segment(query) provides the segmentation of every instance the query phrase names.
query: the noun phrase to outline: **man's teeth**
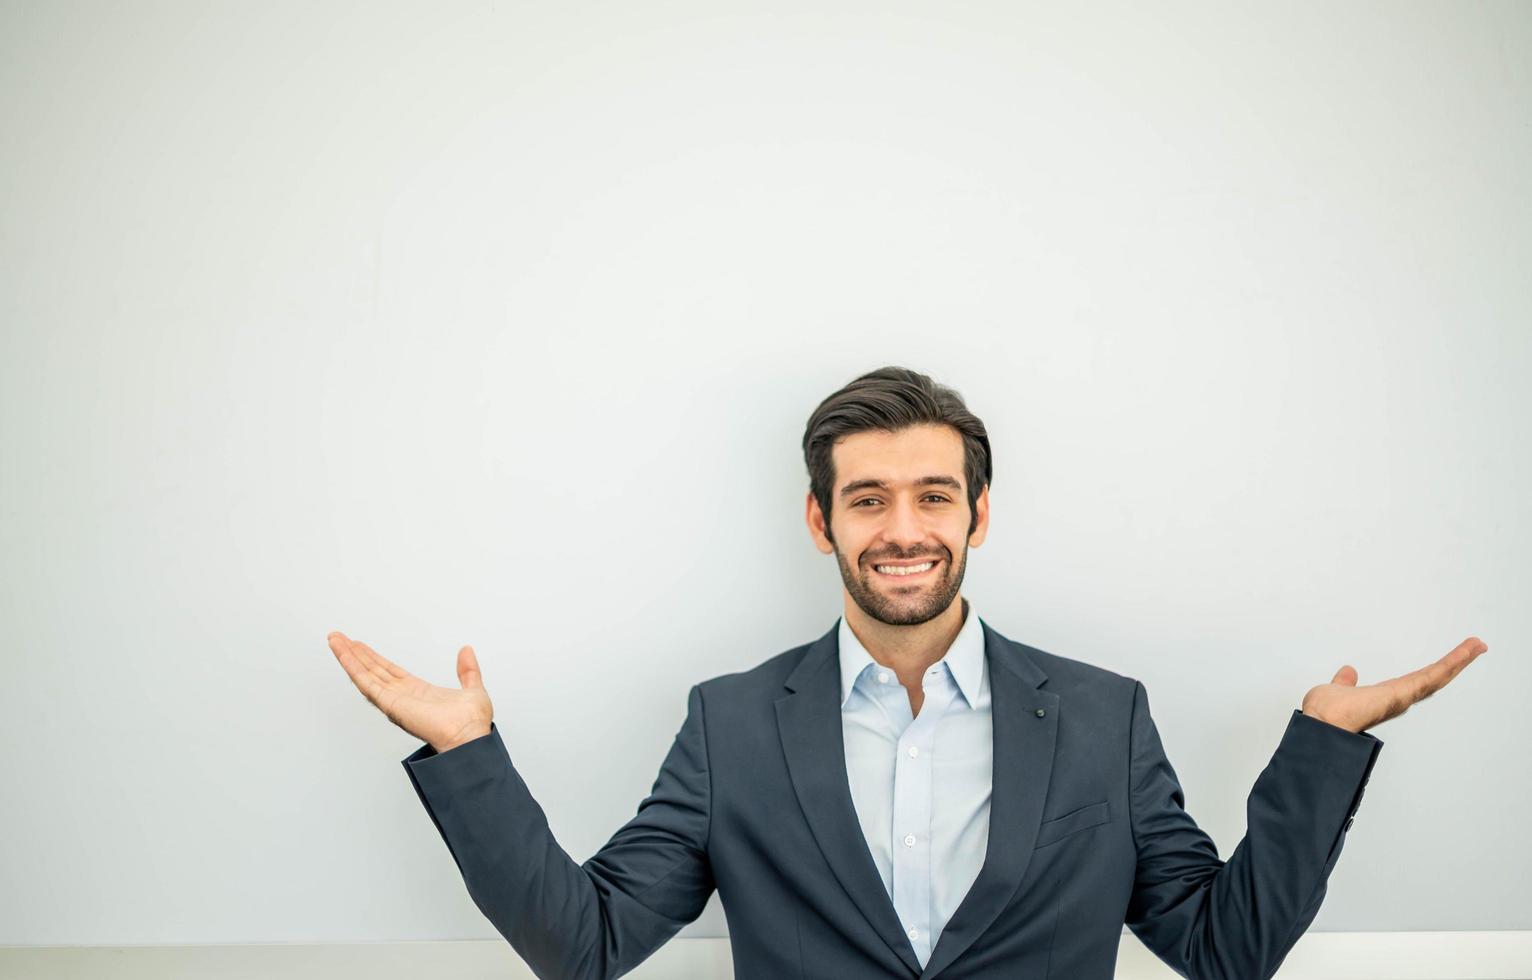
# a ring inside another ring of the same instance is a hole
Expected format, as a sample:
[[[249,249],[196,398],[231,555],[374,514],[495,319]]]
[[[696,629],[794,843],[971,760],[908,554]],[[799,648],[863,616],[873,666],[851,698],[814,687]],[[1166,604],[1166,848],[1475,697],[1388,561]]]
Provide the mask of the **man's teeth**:
[[[903,575],[919,573],[929,569],[934,566],[935,562],[927,562],[919,565],[906,567],[888,566],[874,566],[876,570],[882,573],[896,575]]]

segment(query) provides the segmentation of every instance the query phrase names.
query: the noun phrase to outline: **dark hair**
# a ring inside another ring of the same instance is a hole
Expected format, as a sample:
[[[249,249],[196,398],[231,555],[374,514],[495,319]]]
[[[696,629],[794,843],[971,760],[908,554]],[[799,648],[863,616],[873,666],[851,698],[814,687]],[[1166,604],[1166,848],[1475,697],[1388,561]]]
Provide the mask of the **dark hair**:
[[[941,424],[953,427],[963,438],[965,462],[964,477],[971,517],[969,534],[977,527],[976,500],[992,478],[991,448],[984,423],[969,411],[957,390],[935,383],[929,376],[902,367],[888,366],[861,375],[822,401],[809,418],[802,444],[812,492],[826,520],[826,535],[833,541],[829,528],[835,474],[832,448],[842,438],[853,433],[872,430],[895,432],[921,424]]]

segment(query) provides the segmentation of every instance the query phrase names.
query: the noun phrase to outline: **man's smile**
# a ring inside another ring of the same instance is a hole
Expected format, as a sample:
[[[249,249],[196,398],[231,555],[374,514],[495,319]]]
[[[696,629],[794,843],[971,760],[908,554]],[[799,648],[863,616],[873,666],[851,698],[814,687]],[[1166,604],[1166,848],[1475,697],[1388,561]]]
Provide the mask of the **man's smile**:
[[[916,582],[922,580],[931,574],[940,563],[940,559],[928,559],[917,562],[885,562],[875,563],[872,567],[878,577],[892,581],[907,582]]]

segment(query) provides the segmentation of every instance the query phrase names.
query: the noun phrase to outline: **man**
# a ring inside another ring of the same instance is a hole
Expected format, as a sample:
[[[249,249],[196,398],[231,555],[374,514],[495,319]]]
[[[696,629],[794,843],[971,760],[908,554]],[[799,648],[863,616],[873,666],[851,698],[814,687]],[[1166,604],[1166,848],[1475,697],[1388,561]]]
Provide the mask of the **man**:
[[[859,377],[817,406],[802,440],[810,480],[805,519],[818,548],[836,557],[844,584],[844,616],[826,634],[740,673],[712,678],[690,688],[686,718],[638,814],[582,865],[563,852],[501,741],[471,646],[458,651],[459,690],[431,686],[338,632],[329,646],[359,689],[393,721],[425,743],[402,764],[457,863],[472,899],[539,977],[612,978],[631,970],[700,913],[716,887],[726,912],[736,976],[753,980],[792,978],[1111,978],[1123,923],[1180,975],[1204,978],[1269,978],[1316,914],[1382,741],[1365,732],[1442,687],[1488,647],[1472,636],[1435,664],[1383,683],[1360,687],[1350,665],[1307,693],[1249,796],[1247,833],[1226,864],[1183,807],[1183,794],[1157,733],[1144,686],[1137,680],[1009,640],[977,617],[960,593],[968,549],[987,534],[991,461],[986,429],[955,392],[914,371],[889,367]]]

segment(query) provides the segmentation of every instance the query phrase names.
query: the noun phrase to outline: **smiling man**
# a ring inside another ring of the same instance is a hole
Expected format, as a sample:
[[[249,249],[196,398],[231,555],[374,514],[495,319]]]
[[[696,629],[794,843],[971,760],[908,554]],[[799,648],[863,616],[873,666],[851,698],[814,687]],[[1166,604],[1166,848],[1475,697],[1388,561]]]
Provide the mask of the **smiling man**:
[[[983,426],[970,416],[943,424],[911,421],[898,431],[853,431],[831,413],[805,439],[814,485],[807,498],[807,522],[820,551],[835,554],[845,587],[845,623],[864,646],[879,652],[878,662],[891,668],[909,694],[912,715],[919,712],[924,696],[923,677],[948,649],[967,619],[967,603],[957,604],[969,546],[981,545],[988,524],[988,455],[975,459],[980,479],[966,479],[965,440],[953,423],[964,424],[987,450]],[[823,515],[840,511],[835,531]],[[845,482],[832,491],[838,469]],[[981,487],[970,501],[966,487]]]
[[[1379,684],[1360,686],[1350,665],[1305,694],[1248,797],[1246,834],[1226,863],[1189,814],[1139,680],[1010,640],[981,619],[960,593],[969,548],[982,545],[988,525],[991,457],[987,432],[956,392],[906,368],[888,367],[861,376],[824,400],[811,415],[802,443],[810,480],[805,519],[818,549],[837,558],[844,586],[844,614],[826,633],[743,672],[711,678],[690,688],[685,719],[637,813],[585,862],[577,864],[561,847],[503,745],[471,646],[458,651],[459,690],[428,685],[360,642],[332,632],[328,645],[359,690],[392,721],[426,743],[402,762],[480,909],[539,977],[612,978],[627,973],[699,914],[716,888],[727,916],[735,977],[983,980],[1037,976],[1110,980],[1124,923],[1178,974],[1196,978],[1269,978],[1316,915],[1382,743],[1367,731],[1440,689],[1488,647],[1472,636],[1434,664]]]

